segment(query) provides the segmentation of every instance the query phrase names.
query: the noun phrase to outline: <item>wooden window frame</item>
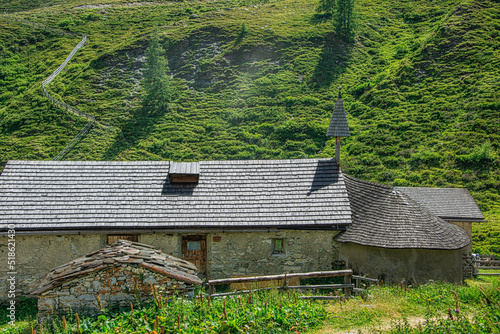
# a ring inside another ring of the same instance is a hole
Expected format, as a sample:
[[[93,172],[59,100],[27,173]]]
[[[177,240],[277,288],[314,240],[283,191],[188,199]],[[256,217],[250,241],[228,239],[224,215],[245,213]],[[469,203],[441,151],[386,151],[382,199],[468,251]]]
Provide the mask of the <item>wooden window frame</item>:
[[[272,241],[272,245],[271,254],[274,255],[278,255],[285,254],[285,239],[283,238],[273,238]],[[278,241],[280,241],[281,245],[279,248],[278,244]]]
[[[110,244],[120,239],[126,240],[134,242],[138,242],[138,239],[139,235],[137,234],[126,234],[128,235],[122,234],[124,235],[118,234],[110,234],[106,236],[106,244]],[[110,239],[112,240],[110,243]]]

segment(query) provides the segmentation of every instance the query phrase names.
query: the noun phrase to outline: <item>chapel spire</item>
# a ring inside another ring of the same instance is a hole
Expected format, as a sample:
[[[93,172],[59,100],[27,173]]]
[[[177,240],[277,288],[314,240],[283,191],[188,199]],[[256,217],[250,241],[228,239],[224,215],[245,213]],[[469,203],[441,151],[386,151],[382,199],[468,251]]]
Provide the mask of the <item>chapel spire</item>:
[[[327,137],[335,137],[336,139],[335,159],[338,166],[340,163],[340,137],[350,137],[350,133],[347,120],[341,93],[341,88],[339,85],[339,91],[337,100],[334,109],[327,133]]]

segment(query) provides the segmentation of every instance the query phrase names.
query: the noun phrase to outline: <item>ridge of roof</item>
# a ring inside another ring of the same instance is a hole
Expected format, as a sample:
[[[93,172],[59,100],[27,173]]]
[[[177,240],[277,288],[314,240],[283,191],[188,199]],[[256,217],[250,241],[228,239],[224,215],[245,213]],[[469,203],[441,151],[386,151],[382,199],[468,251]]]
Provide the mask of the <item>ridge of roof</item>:
[[[133,266],[140,266],[163,275],[169,277],[191,284],[202,284],[201,280],[196,275],[197,269],[195,265],[187,261],[172,256],[155,249],[152,246],[126,240],[118,240],[113,243],[101,249],[94,251],[55,268],[51,269],[47,275],[31,294],[38,295],[57,287],[68,281],[89,273],[97,271],[113,266],[118,266],[123,264],[127,264]]]
[[[341,242],[349,242],[367,246],[392,248],[446,249],[450,250],[463,248],[470,243],[470,238],[464,230],[457,226],[449,223],[433,214],[423,206],[402,192],[391,186],[380,184],[375,182],[360,180],[348,175],[344,174],[344,178],[347,189],[352,211],[352,224],[348,230],[340,234],[337,240]]]

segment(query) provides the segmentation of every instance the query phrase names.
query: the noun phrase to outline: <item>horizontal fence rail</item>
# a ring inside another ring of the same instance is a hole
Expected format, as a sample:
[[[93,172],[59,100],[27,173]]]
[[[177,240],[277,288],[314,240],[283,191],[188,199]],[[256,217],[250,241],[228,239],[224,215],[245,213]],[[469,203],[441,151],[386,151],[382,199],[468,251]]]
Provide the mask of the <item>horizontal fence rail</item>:
[[[500,276],[500,273],[488,272],[487,271],[493,270],[495,271],[500,270],[500,259],[492,255],[475,255],[474,259],[474,263],[475,269],[474,275],[479,276]]]
[[[67,152],[68,152],[83,138],[92,127],[96,121],[94,116],[80,110],[52,97],[46,90],[46,86],[50,84],[65,67],[72,58],[77,52],[80,49],[85,45],[87,38],[83,33],[77,33],[64,31],[50,28],[38,23],[4,14],[2,17],[9,19],[50,32],[57,35],[64,36],[76,36],[81,37],[81,40],[70,53],[65,60],[52,74],[42,81],[42,90],[44,95],[48,98],[51,103],[56,105],[79,116],[86,118],[88,122],[72,140],[67,145],[64,149],[55,156],[52,160],[61,160]]]
[[[278,280],[296,278],[313,278],[328,277],[343,276],[352,275],[352,270],[348,269],[346,270],[330,271],[318,272],[298,273],[294,273],[275,275],[256,276],[250,277],[241,277],[221,279],[211,280],[207,281],[209,286],[226,284],[265,281]]]
[[[355,289],[355,286],[352,282],[353,273],[351,269],[346,270],[300,273],[289,273],[277,275],[269,275],[246,277],[241,277],[221,279],[211,280],[207,282],[209,295],[214,298],[219,297],[223,297],[233,295],[244,294],[261,291],[297,289],[298,290],[311,290],[344,289],[344,296],[306,296],[303,298],[316,299],[344,299],[349,297],[353,291],[360,292],[365,291],[362,289]],[[281,286],[261,288],[222,293],[215,293],[215,286],[238,283],[246,283],[270,281],[278,281],[283,280]],[[339,276],[344,276],[344,284],[303,285],[290,286],[286,283],[288,279],[299,278],[305,279],[310,278],[338,277]]]

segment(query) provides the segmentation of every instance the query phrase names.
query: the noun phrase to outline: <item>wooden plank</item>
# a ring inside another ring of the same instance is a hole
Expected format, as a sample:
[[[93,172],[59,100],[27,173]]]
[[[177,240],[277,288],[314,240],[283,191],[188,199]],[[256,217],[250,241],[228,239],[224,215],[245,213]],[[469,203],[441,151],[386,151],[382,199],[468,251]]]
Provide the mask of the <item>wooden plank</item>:
[[[275,287],[283,286],[285,280],[271,280],[267,281],[256,282],[236,283],[231,283],[230,286],[231,291],[238,290],[246,290],[262,288]],[[300,285],[300,278],[296,278],[290,279],[287,276],[287,284],[293,286]],[[256,275],[243,275],[241,276],[233,276],[229,278],[249,277],[253,277]]]
[[[492,264],[500,264],[500,260],[478,260],[474,262],[479,263],[483,264],[485,263]]]
[[[199,175],[184,175],[178,174],[180,175],[170,175],[170,179],[171,183],[198,183],[199,181]]]
[[[500,270],[500,266],[479,266],[478,269],[485,270]]]
[[[342,300],[347,299],[346,297],[342,296],[300,296],[297,298],[302,299],[307,299],[324,300]]]
[[[315,285],[295,286],[289,286],[286,288],[291,289],[331,289],[350,288],[354,288],[354,284],[333,284],[329,285]]]
[[[489,258],[496,259],[497,257],[493,255],[486,255],[476,254],[477,257],[484,258]]]
[[[208,281],[208,285],[215,285],[235,283],[252,282],[272,280],[278,280],[285,279],[285,277],[289,279],[297,277],[302,278],[313,278],[324,277],[347,276],[351,276],[353,271],[349,269],[347,270],[330,271],[320,272],[298,273],[292,273],[288,274],[260,276],[248,277],[232,278],[212,280]]]
[[[478,273],[474,274],[477,276],[481,275],[479,276],[500,276],[500,273]]]
[[[369,278],[361,276],[355,275],[353,275],[352,278],[356,280],[359,280],[372,282],[377,283],[379,282],[378,279]]]
[[[233,292],[224,293],[214,294],[210,294],[211,299],[212,298],[215,298],[220,297],[233,295],[244,294],[255,292],[263,291],[267,291],[275,289],[282,289],[282,287],[276,287],[278,288],[272,287],[270,288],[264,288],[248,290],[245,290]]]

